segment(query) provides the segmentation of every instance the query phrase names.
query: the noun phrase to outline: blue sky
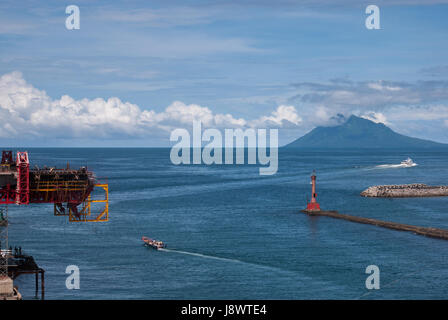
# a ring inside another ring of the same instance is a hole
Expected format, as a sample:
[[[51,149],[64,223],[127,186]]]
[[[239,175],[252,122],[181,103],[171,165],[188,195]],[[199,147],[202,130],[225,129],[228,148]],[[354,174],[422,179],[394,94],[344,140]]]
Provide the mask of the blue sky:
[[[169,133],[175,127],[188,127],[193,118],[203,120],[208,127],[279,127],[280,145],[303,135],[317,125],[331,125],[337,123],[337,114],[348,116],[352,113],[385,123],[401,133],[448,143],[448,0],[426,1],[404,0],[367,2],[351,0],[335,1],[324,0],[310,1],[80,1],[66,2],[60,1],[1,1],[0,8],[0,115],[5,120],[0,127],[0,136],[5,146],[169,146]],[[381,30],[367,30],[364,23],[367,16],[365,9],[371,3],[380,7]],[[80,8],[80,30],[65,29],[65,7],[72,4]]]

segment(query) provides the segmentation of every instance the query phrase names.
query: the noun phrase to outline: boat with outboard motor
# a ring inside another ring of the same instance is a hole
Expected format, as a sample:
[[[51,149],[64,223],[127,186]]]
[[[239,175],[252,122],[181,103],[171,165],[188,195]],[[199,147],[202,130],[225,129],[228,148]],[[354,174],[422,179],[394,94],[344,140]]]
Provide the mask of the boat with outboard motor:
[[[161,241],[153,239],[144,236],[143,235],[142,240],[144,243],[144,245],[152,248],[158,250],[158,249],[162,249],[167,247],[166,244]]]

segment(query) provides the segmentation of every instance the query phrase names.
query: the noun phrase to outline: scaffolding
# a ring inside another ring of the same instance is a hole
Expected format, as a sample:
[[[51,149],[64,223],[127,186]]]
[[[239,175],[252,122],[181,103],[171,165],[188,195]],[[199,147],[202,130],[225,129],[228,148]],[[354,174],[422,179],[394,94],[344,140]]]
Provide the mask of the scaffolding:
[[[8,260],[11,254],[11,250],[9,250],[8,243],[8,210],[7,206],[0,208],[0,280],[8,276]]]
[[[28,205],[30,196],[29,191],[29,161],[27,152],[17,152],[17,164],[16,162],[17,170],[17,176],[16,199],[16,204],[21,205]]]
[[[76,181],[68,180],[54,180],[52,181],[41,181],[33,182],[30,189],[31,199],[32,203],[63,203],[63,202],[80,204],[86,199],[94,187],[89,180],[80,180]]]
[[[0,167],[0,205],[5,205],[0,208],[0,278],[1,292],[6,290],[13,292],[7,295],[8,299],[19,299],[20,295],[12,285],[12,280],[22,274],[35,274],[36,288],[36,297],[38,292],[38,278],[41,274],[41,290],[42,300],[44,296],[44,270],[37,265],[32,257],[21,253],[13,252],[8,246],[8,204],[25,205],[37,203],[54,203],[54,216],[68,216],[69,222],[104,222],[109,220],[109,205],[108,184],[98,182],[93,173],[84,166],[77,170],[70,169],[68,163],[66,169],[47,168],[39,169],[37,166],[31,170],[27,152],[17,152],[15,162],[12,151],[7,150],[2,152]]]
[[[108,221],[109,214],[108,197],[108,185],[97,180],[92,172],[87,169],[87,167],[82,167],[78,170],[70,169],[69,163],[65,169],[48,168],[44,167],[43,169],[35,168],[31,170],[27,152],[17,152],[16,157],[16,161],[13,161],[13,155],[12,151],[3,151],[0,170],[0,204],[8,204],[27,205],[31,203],[54,203],[54,215],[59,216],[68,216],[70,222],[101,222]]]
[[[108,184],[102,183],[104,184],[95,184],[94,187],[87,197],[81,204],[80,210],[73,206],[68,206],[68,208],[63,207],[61,203],[54,203],[54,216],[68,216],[70,222],[104,222],[108,221],[109,217],[109,207],[108,203],[109,199],[108,192]]]

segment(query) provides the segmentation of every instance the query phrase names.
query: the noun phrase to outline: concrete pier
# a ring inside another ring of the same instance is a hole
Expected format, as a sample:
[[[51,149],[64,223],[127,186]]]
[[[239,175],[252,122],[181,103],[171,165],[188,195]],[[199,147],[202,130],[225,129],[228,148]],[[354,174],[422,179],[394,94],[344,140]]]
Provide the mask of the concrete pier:
[[[369,224],[381,227],[395,230],[411,232],[420,235],[441,239],[448,240],[448,230],[441,229],[428,227],[421,227],[410,225],[384,221],[368,218],[353,216],[345,214],[341,214],[336,211],[310,211],[302,210],[306,213],[311,216],[325,216],[333,218],[340,219],[365,224]]]
[[[0,280],[0,300],[21,300],[21,295],[13,285],[13,281],[11,278],[7,277],[1,277]]]

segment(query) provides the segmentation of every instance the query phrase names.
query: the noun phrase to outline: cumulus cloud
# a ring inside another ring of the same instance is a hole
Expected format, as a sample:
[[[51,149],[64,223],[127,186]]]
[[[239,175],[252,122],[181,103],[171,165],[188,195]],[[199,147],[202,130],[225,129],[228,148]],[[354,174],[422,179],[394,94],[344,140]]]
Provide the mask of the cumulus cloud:
[[[419,81],[414,83],[385,81],[369,81],[355,82],[344,80],[335,80],[329,83],[313,83],[305,82],[293,84],[300,93],[290,99],[297,102],[329,105],[341,107],[353,108],[353,106],[379,109],[396,105],[413,105],[439,101],[448,99],[448,81]]]
[[[196,104],[186,104],[180,101],[175,101],[162,112],[141,109],[138,105],[121,101],[118,97],[75,100],[68,95],[64,95],[59,99],[53,99],[44,91],[38,89],[27,83],[20,72],[14,72],[0,76],[0,116],[3,120],[0,124],[0,137],[18,137],[26,133],[35,136],[49,136],[58,138],[81,137],[109,137],[118,135],[122,137],[146,136],[157,131],[169,131],[177,127],[184,127],[191,126],[193,120],[200,120],[204,127],[230,128],[239,127],[278,127],[299,125],[302,120],[294,107],[281,105],[269,115],[249,120],[235,117],[231,114],[215,113],[210,109]]]
[[[293,125],[297,126],[302,122],[302,118],[297,114],[297,111],[294,106],[281,105],[269,116],[263,116],[255,120],[250,122],[251,127],[267,126],[265,125],[276,126],[281,126],[286,123],[289,126]]]
[[[352,81],[344,79],[336,79],[325,83],[303,82],[292,85],[298,90],[296,94],[288,99],[289,103],[300,106],[299,111],[305,122],[314,125],[324,125],[333,124],[335,116],[339,114],[346,116],[354,114],[376,122],[390,124],[397,121],[414,120],[442,120],[448,118],[448,81],[444,80],[432,81],[401,82],[393,81]]]
[[[344,121],[349,115],[354,114],[378,123],[389,125],[398,132],[416,134],[428,138],[426,131],[430,132],[443,138],[448,126],[448,104],[444,102],[448,97],[445,81],[416,84],[379,81],[357,82],[335,80],[325,84],[319,83],[303,83],[297,85],[299,93],[287,103],[281,104],[269,114],[261,115],[251,118],[245,118],[228,113],[217,113],[205,106],[175,101],[161,111],[140,108],[137,104],[123,101],[116,97],[77,100],[68,95],[55,99],[26,81],[20,72],[11,72],[0,77],[0,125],[0,138],[17,138],[28,137],[62,139],[83,138],[90,139],[126,139],[138,137],[143,138],[155,136],[159,139],[165,137],[175,128],[190,128],[194,120],[200,120],[205,128],[283,128],[282,133],[293,139],[318,125],[337,125]]]
[[[386,125],[388,124],[386,117],[384,114],[377,112],[375,112],[371,111],[373,112],[368,112],[365,114],[361,115],[361,117],[367,119],[376,123],[382,123]]]

